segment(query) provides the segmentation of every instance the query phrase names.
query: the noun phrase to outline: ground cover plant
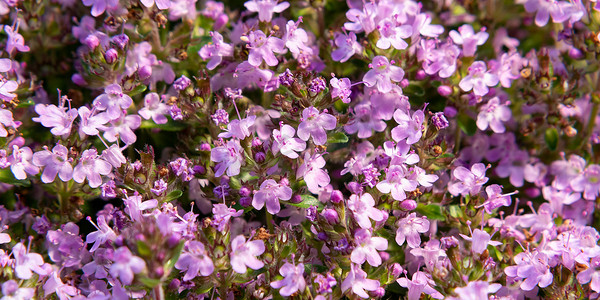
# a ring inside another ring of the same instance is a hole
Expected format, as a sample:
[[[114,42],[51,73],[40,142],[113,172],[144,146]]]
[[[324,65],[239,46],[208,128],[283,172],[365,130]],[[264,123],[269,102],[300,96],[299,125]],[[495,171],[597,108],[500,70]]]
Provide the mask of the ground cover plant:
[[[159,0],[0,0],[0,282],[2,299],[410,299],[594,299],[600,294],[600,196],[600,5],[594,0],[365,0],[241,1]]]

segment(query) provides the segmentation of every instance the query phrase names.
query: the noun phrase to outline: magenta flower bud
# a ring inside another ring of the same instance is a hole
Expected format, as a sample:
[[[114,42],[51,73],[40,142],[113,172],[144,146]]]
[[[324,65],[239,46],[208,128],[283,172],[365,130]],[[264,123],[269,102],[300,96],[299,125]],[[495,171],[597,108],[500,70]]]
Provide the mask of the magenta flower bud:
[[[262,146],[262,141],[260,139],[256,138],[252,140],[252,144],[250,145],[254,148],[257,148]]]
[[[100,42],[98,38],[94,35],[90,35],[85,38],[84,43],[87,46],[92,50],[99,46]]]
[[[321,216],[326,219],[329,224],[334,225],[338,223],[339,221],[339,216],[336,210],[332,209],[325,209],[321,212]]]
[[[181,283],[180,280],[175,278],[169,283],[168,288],[170,290],[177,290],[179,287]]]
[[[380,298],[384,296],[385,294],[385,289],[383,287],[379,287],[374,291],[373,290],[372,295],[376,298]]]
[[[118,247],[120,247],[124,245],[124,240],[123,236],[117,236],[117,238],[115,240],[115,245]]]
[[[401,88],[405,88],[409,86],[410,83],[409,80],[405,79],[403,79],[399,84]]]
[[[351,193],[359,195],[362,194],[363,190],[363,188],[359,183],[355,182],[351,182],[347,184],[347,187],[348,189]]]
[[[169,247],[173,248],[178,245],[181,239],[181,237],[177,234],[173,234],[168,238],[167,243]]]
[[[317,235],[317,239],[321,240],[322,241],[327,241],[328,239],[328,238],[327,234],[323,232],[319,232]]]
[[[399,263],[394,263],[391,268],[391,274],[394,278],[399,277],[402,273],[404,269],[402,267]]]
[[[438,87],[437,90],[440,95],[444,97],[447,97],[451,95],[453,91],[452,87],[444,85],[442,85]]]
[[[88,84],[82,76],[82,75],[81,75],[77,73],[73,74],[71,79],[73,83],[74,83],[80,86],[86,86]]]
[[[385,261],[389,259],[390,258],[390,254],[388,252],[382,251],[380,252],[379,253],[379,254],[382,260]]]
[[[279,183],[284,186],[288,186],[290,185],[289,180],[287,177],[283,177],[281,178]]]
[[[107,50],[104,55],[105,60],[108,64],[112,64],[113,63],[117,60],[118,56],[118,52],[114,49],[112,48],[108,50]]]
[[[140,78],[140,79],[144,80],[148,78],[152,75],[152,70],[151,66],[145,65],[138,69],[138,75]]]
[[[161,266],[159,266],[154,269],[154,274],[158,276],[156,277],[160,277],[159,278],[163,276],[164,274],[164,268]]]
[[[244,186],[242,186],[239,191],[240,196],[245,197],[247,197],[251,195],[251,191],[248,187]]]
[[[457,112],[456,108],[449,106],[448,106],[444,108],[444,113],[448,118],[452,118],[456,116]]]
[[[207,171],[206,170],[203,166],[199,165],[194,165],[192,168],[192,169],[195,175],[196,174],[203,174]]]
[[[202,143],[199,148],[200,151],[211,151],[211,147],[210,144],[206,143]]]
[[[291,198],[290,202],[293,203],[298,204],[296,203],[301,203],[302,201],[302,199],[300,195],[295,195]]]
[[[453,247],[457,247],[459,245],[459,241],[454,237],[452,236],[448,236],[450,237],[443,237],[440,239],[441,245],[441,247],[446,250]]]
[[[427,76],[426,72],[423,70],[418,70],[415,76],[415,79],[418,80],[424,80]]]
[[[112,42],[117,45],[120,49],[124,49],[127,45],[129,41],[129,37],[125,34],[120,34],[118,35],[117,35],[112,38]]]
[[[540,189],[539,189],[535,187],[533,187],[525,189],[525,195],[526,195],[530,198],[535,198],[539,196],[541,194]]]
[[[417,202],[414,200],[407,199],[409,200],[405,200],[400,203],[400,208],[407,211],[411,211],[417,208]]]
[[[226,25],[229,20],[227,15],[225,14],[220,14],[215,20],[214,25],[213,23],[213,28],[215,31],[219,31],[225,25]]]
[[[239,201],[239,204],[244,207],[249,207],[252,203],[252,197],[247,197],[247,196],[245,197],[241,197]]]
[[[575,59],[581,59],[585,56],[584,55],[580,50],[575,48],[571,48],[568,53],[570,58]]]
[[[256,162],[261,163],[265,161],[266,157],[265,153],[261,151],[262,152],[257,152],[254,156]]]
[[[333,203],[339,203],[343,201],[344,199],[342,192],[338,190],[333,190],[335,191],[332,191],[330,199]]]
[[[220,177],[220,184],[223,185],[228,184],[230,180],[230,177],[225,175],[224,175]]]

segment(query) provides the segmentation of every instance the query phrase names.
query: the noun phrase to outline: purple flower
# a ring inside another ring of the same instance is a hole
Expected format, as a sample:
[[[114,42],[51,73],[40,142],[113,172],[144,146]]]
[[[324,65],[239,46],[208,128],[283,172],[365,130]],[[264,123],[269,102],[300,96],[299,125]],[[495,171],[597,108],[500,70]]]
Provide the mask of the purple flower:
[[[150,8],[155,4],[156,4],[157,8],[161,10],[162,10],[170,8],[171,4],[172,3],[168,0],[140,0],[140,1],[145,7]]]
[[[232,240],[231,245],[230,263],[233,270],[237,273],[243,274],[246,273],[248,267],[254,270],[258,270],[264,266],[264,263],[255,257],[264,253],[265,249],[264,242],[261,240],[246,241],[243,235],[239,235]]]
[[[331,56],[334,61],[338,61],[341,63],[345,62],[353,56],[354,54],[362,52],[362,47],[357,41],[356,35],[353,31],[349,33],[336,33],[335,38],[335,44],[338,48],[331,52]]]
[[[198,241],[188,241],[186,244],[186,250],[181,255],[175,266],[178,270],[185,271],[187,272],[183,278],[184,281],[188,281],[198,276],[198,272],[202,276],[208,276],[214,272],[214,265],[212,259],[208,255],[203,244]]]
[[[72,179],[73,175],[73,168],[71,164],[72,160],[68,156],[69,151],[66,147],[58,143],[50,152],[47,147],[44,150],[34,153],[32,163],[39,167],[45,167],[41,177],[42,182],[47,183],[53,182],[58,174],[62,181],[66,182]]]
[[[433,40],[422,40],[417,54],[420,61],[423,61],[423,69],[427,74],[432,75],[438,73],[439,76],[446,79],[456,72],[456,64],[460,51],[458,47],[450,42],[444,43],[435,47],[437,43]]]
[[[440,241],[436,239],[430,239],[423,248],[415,248],[409,251],[411,254],[417,257],[423,257],[426,266],[429,271],[434,271],[440,263],[440,258],[443,258],[447,256],[446,252],[440,247]]]
[[[469,170],[464,167],[460,166],[453,170],[453,174],[455,178],[459,181],[449,185],[448,190],[453,196],[464,195],[471,194],[469,195],[474,195],[478,194],[482,187],[488,180],[489,178],[485,177],[485,173],[487,169],[485,165],[481,163],[475,163],[471,168],[471,170]]]
[[[127,145],[134,144],[137,138],[133,130],[139,128],[141,124],[141,120],[140,116],[136,115],[125,115],[123,114],[119,116],[110,121],[110,125],[104,128],[105,131],[103,135],[109,142],[116,142],[119,138]]]
[[[322,170],[325,165],[325,161],[322,156],[323,155],[317,154],[312,157],[309,153],[305,153],[304,162],[298,167],[296,175],[297,179],[303,178],[310,192],[314,194],[319,194],[319,188],[327,186],[330,182],[330,178],[326,171]]]
[[[51,294],[56,293],[59,300],[68,300],[75,296],[79,295],[79,291],[77,288],[64,283],[62,281],[57,271],[53,271],[51,275],[43,286],[44,292],[44,296],[47,297]]]
[[[256,67],[260,66],[263,60],[270,66],[277,66],[278,61],[273,52],[281,53],[285,53],[285,44],[283,40],[272,36],[267,37],[264,32],[259,30],[250,32],[247,38],[248,40],[248,47],[250,50],[248,56],[248,61],[252,66]]]
[[[386,173],[386,179],[378,183],[376,187],[381,192],[385,194],[391,193],[393,199],[398,201],[402,201],[406,199],[406,191],[414,191],[417,187],[417,181],[407,178],[408,173],[405,167],[397,165],[392,165]]]
[[[424,293],[430,296],[435,299],[444,299],[444,296],[434,288],[435,284],[430,275],[426,273],[421,271],[416,271],[412,276],[412,280],[410,280],[406,277],[400,278],[396,280],[399,285],[408,289],[408,300],[416,300],[420,299],[422,294]]]
[[[352,8],[346,12],[346,16],[349,21],[344,24],[344,28],[349,31],[359,32],[364,30],[367,35],[371,32],[375,30],[376,26],[375,19],[378,15],[378,8],[377,4],[369,2],[364,5],[362,10],[356,8]]]
[[[553,1],[541,0],[527,0],[524,4],[525,10],[530,13],[536,12],[535,20],[535,24],[540,27],[542,27],[546,25],[551,15],[554,23],[561,23],[569,19],[570,15],[566,13],[570,4],[567,2],[552,0]]]
[[[477,118],[477,127],[481,130],[485,130],[489,127],[496,133],[503,133],[505,129],[503,122],[509,121],[512,115],[510,108],[506,104],[500,104],[500,101],[498,97],[494,97],[485,104],[481,106],[480,111]]]
[[[17,278],[22,279],[30,279],[33,275],[32,271],[42,276],[45,276],[49,273],[41,266],[45,264],[41,255],[37,253],[30,253],[23,243],[19,243],[14,246],[12,250],[12,254],[14,257],[14,264],[15,274]]]
[[[29,52],[30,48],[24,44],[24,39],[22,35],[18,33],[18,25],[16,31],[12,26],[5,25],[4,28],[5,33],[9,36],[6,42],[6,50],[9,55],[13,54],[15,49],[21,52]],[[18,20],[17,23],[18,24]]]
[[[284,278],[281,280],[271,282],[270,286],[276,289],[280,289],[279,293],[282,296],[287,297],[293,294],[298,291],[303,292],[306,286],[306,283],[303,275],[304,271],[304,264],[300,263],[296,266],[287,262],[280,268],[279,272]]]
[[[8,157],[8,163],[10,164],[11,170],[17,180],[23,180],[27,178],[27,174],[34,175],[39,174],[39,168],[31,163],[32,158],[33,154],[32,150],[28,147],[24,147],[20,148],[16,145],[12,145],[13,150],[12,154]]]
[[[420,233],[425,233],[429,231],[430,224],[429,220],[425,217],[417,217],[416,213],[412,213],[406,217],[400,219],[396,224],[398,228],[396,232],[396,237],[395,239],[398,245],[403,245],[406,239],[409,248],[416,248],[420,246],[421,242]]]
[[[97,110],[95,107],[91,110],[87,106],[83,106],[78,109],[78,113],[81,119],[79,126],[79,136],[82,138],[86,136],[86,135],[93,136],[100,134],[98,129],[103,129],[105,124],[111,120],[106,112],[96,114]]]
[[[237,210],[231,208],[224,204],[214,204],[212,211],[213,215],[211,225],[217,229],[217,231],[222,232],[226,226],[229,222],[232,217],[238,217],[243,214],[243,210]]]
[[[60,108],[54,105],[38,104],[35,107],[35,111],[41,116],[36,118],[31,119],[36,122],[40,122],[44,127],[52,127],[51,132],[53,135],[60,136],[66,136],[70,133],[73,121],[74,121],[78,114],[77,109],[73,108],[67,110],[63,103]]]
[[[110,267],[109,271],[110,275],[116,278],[119,278],[124,285],[129,285],[133,283],[134,274],[137,274],[141,272],[146,268],[146,264],[144,260],[139,257],[133,255],[127,247],[121,247],[114,251],[113,257],[114,263]]]
[[[126,198],[123,200],[125,204],[125,212],[130,216],[133,221],[141,221],[144,215],[142,211],[154,208],[158,205],[158,200],[154,199],[143,201],[143,197],[136,190],[133,196],[126,195]]]
[[[419,141],[422,136],[422,130],[424,119],[424,114],[422,110],[418,110],[413,113],[412,117],[406,112],[402,109],[397,109],[394,113],[394,120],[399,124],[392,131],[392,137],[395,141],[399,142],[405,140],[407,144],[411,145]]]
[[[494,246],[499,246],[503,243],[495,241],[491,241],[491,235],[484,231],[479,229],[475,229],[472,233],[472,238],[462,234],[459,235],[464,239],[472,242],[471,250],[477,254],[482,254],[487,248],[488,244]]]
[[[337,119],[332,115],[325,112],[319,114],[319,110],[312,106],[303,109],[301,122],[299,125],[297,134],[302,140],[307,141],[312,135],[315,145],[324,145],[327,140],[326,130],[332,130],[336,128]]]
[[[413,28],[413,33],[411,37],[411,41],[418,41],[419,35],[427,37],[437,37],[444,32],[444,27],[441,25],[431,25],[432,17],[425,13],[419,13],[414,19],[412,26]]]
[[[114,144],[102,151],[102,153],[100,157],[110,163],[113,167],[118,168],[123,164],[127,162],[127,161],[125,157],[122,153],[122,149],[116,144]]]
[[[384,212],[374,207],[375,203],[373,198],[370,194],[366,193],[360,196],[356,195],[351,195],[347,203],[348,208],[353,214],[354,218],[361,228],[367,229],[371,228],[371,219],[377,222],[383,221],[386,217]]]
[[[381,49],[389,49],[391,45],[396,49],[400,50],[405,49],[408,45],[403,39],[410,38],[413,32],[411,25],[404,25],[396,26],[395,22],[390,19],[386,19],[381,21],[377,27],[380,33],[380,37],[376,44],[377,47]]]
[[[287,48],[295,55],[306,54],[312,54],[312,49],[308,45],[309,38],[305,30],[298,27],[302,20],[302,16],[300,16],[297,22],[292,21],[294,20],[289,20],[286,25],[286,32],[283,39]]]
[[[342,292],[346,292],[348,289],[352,288],[352,292],[362,298],[366,299],[370,298],[369,294],[365,291],[373,291],[377,290],[380,286],[379,280],[367,279],[367,273],[361,269],[359,265],[352,264],[350,271],[342,283],[341,288]]]
[[[255,115],[252,115],[240,120],[237,119],[230,122],[227,126],[227,131],[219,134],[218,137],[223,138],[229,138],[233,137],[242,140],[252,134],[251,128],[254,124],[256,117]]]
[[[12,93],[13,92],[18,89],[19,84],[17,82],[9,80],[7,81],[6,79],[2,79],[0,85],[0,99],[4,100],[5,102],[9,102],[17,96],[16,94]]]
[[[553,280],[553,275],[548,264],[548,259],[547,255],[534,249],[534,253],[528,251],[517,254],[514,259],[516,265],[506,267],[503,272],[508,276],[515,278],[526,279],[520,284],[520,288],[525,291],[529,291],[538,286],[541,288],[545,288],[551,284]]]
[[[123,93],[120,85],[116,84],[112,84],[105,88],[105,93],[95,98],[93,103],[95,107],[102,111],[106,110],[109,118],[115,119],[123,115],[123,110],[127,108],[133,104],[131,97]]]
[[[144,107],[137,112],[143,118],[147,120],[151,119],[157,124],[165,124],[168,120],[165,115],[168,113],[168,106],[162,101],[157,93],[148,93],[144,98]]]
[[[109,227],[106,220],[104,216],[98,216],[97,219],[98,225],[93,223],[91,217],[88,217],[88,221],[98,230],[88,234],[86,238],[86,243],[90,244],[91,243],[95,243],[90,250],[91,253],[98,249],[98,247],[108,241],[115,241],[117,237],[116,233]]]
[[[216,167],[215,174],[216,178],[222,176],[227,169],[227,176],[234,176],[240,174],[240,168],[242,164],[245,160],[243,156],[243,150],[238,141],[234,139],[229,141],[223,146],[216,147],[211,150],[211,161],[218,163]]]
[[[453,297],[450,299],[473,300],[488,299],[488,294],[492,293],[496,293],[503,285],[496,283],[491,284],[485,281],[471,281],[464,287],[458,287],[453,290],[459,296],[455,298]]]
[[[499,78],[494,74],[488,71],[485,62],[481,61],[475,61],[468,69],[469,73],[459,82],[459,86],[463,91],[467,92],[473,90],[473,93],[477,96],[482,96],[486,95],[489,91],[488,86],[496,86],[499,82]]]
[[[161,179],[154,181],[154,186],[151,190],[155,195],[159,196],[167,190],[168,186],[166,182],[162,179]]]
[[[305,150],[306,146],[306,142],[298,138],[294,138],[295,132],[294,128],[289,125],[285,124],[281,126],[281,130],[273,129],[273,143],[271,149],[274,155],[278,152],[290,158],[294,159],[300,156],[295,152],[300,152]]]
[[[222,61],[223,56],[233,56],[233,46],[224,42],[221,34],[215,31],[211,31],[210,34],[212,38],[212,42],[202,47],[198,53],[200,57],[204,60],[211,59],[207,65],[207,69],[212,70],[218,66]]]
[[[585,168],[585,170],[571,181],[571,186],[575,192],[583,192],[584,199],[589,200],[594,200],[598,195],[600,191],[600,166],[593,164]]]
[[[34,292],[35,292],[33,288],[20,288],[18,283],[14,280],[8,280],[2,284],[2,294],[5,296],[0,299],[5,300],[31,299],[35,298],[34,297]]]
[[[351,92],[352,94],[351,87],[351,81],[347,78],[343,78],[339,79],[334,77],[330,80],[331,92],[331,98],[339,98],[345,103],[350,103],[351,99],[350,98]]]
[[[90,187],[94,188],[98,187],[102,183],[102,179],[100,175],[107,175],[111,173],[112,169],[111,164],[98,156],[97,150],[92,148],[84,151],[81,155],[79,162],[75,167],[73,173],[73,179],[77,182],[82,184],[87,177]]]
[[[509,179],[510,183],[516,187],[520,187],[523,186],[524,180],[528,174],[526,174],[526,170],[531,171],[533,170],[528,163],[529,161],[529,156],[527,151],[515,149],[509,152],[506,156],[502,158],[498,165],[495,169],[497,175],[502,178],[510,177]]]
[[[273,16],[273,13],[281,13],[291,5],[287,2],[278,3],[278,0],[251,0],[244,3],[244,5],[248,11],[254,12],[258,12],[258,16],[260,21],[265,22],[270,22]]]
[[[119,2],[118,0],[82,0],[84,5],[87,6],[92,6],[91,13],[92,16],[96,17],[100,15],[105,12],[106,8],[110,10],[115,8],[118,6]]]
[[[211,115],[211,118],[216,125],[218,126],[222,124],[225,125],[229,123],[229,114],[223,109],[217,109],[213,115]]]
[[[317,293],[322,294],[327,293],[331,293],[332,291],[332,287],[336,286],[337,284],[337,280],[333,277],[331,273],[327,273],[327,275],[325,276],[321,274],[317,274],[314,279],[314,284],[315,282],[318,286],[316,290]]]
[[[458,32],[454,30],[450,31],[449,35],[455,44],[463,45],[463,56],[468,57],[474,56],[476,51],[477,47],[483,45],[487,40],[490,35],[486,32],[484,27],[481,31],[475,34],[473,28],[470,24],[466,24],[458,27]]]
[[[388,246],[388,242],[385,238],[379,237],[372,237],[371,232],[367,229],[363,229],[361,228],[356,231],[354,236],[355,242],[357,246],[354,249],[351,254],[351,261],[357,264],[361,265],[366,261],[372,266],[376,267],[381,265],[382,261],[381,257],[377,251],[382,251],[386,250]]]
[[[392,81],[399,82],[404,78],[404,70],[399,67],[391,65],[389,61],[386,57],[382,56],[375,56],[372,62],[369,66],[371,69],[364,75],[363,80],[366,86],[371,87],[376,86],[378,90],[382,93],[386,93],[390,92],[393,88]]]
[[[488,214],[492,214],[493,210],[502,206],[509,206],[511,203],[511,195],[516,193],[516,192],[508,194],[502,194],[502,187],[496,184],[492,184],[485,189],[488,198],[483,204],[484,209]]]
[[[347,133],[351,134],[358,133],[358,138],[367,138],[371,137],[373,131],[379,132],[384,131],[387,125],[384,121],[373,116],[372,111],[372,105],[368,102],[364,102],[357,105],[353,108],[354,116],[344,128]]]
[[[259,190],[254,193],[252,204],[254,208],[260,210],[264,206],[266,201],[267,211],[271,214],[277,214],[280,210],[280,205],[279,200],[287,201],[287,200],[291,199],[292,193],[292,189],[289,187],[280,183],[278,184],[274,179],[268,179],[263,181],[261,185]]]
[[[5,127],[6,125],[6,127],[10,126],[14,128],[18,127],[13,118],[13,115],[11,111],[4,109],[0,108],[0,137],[6,137],[8,136],[8,132]]]

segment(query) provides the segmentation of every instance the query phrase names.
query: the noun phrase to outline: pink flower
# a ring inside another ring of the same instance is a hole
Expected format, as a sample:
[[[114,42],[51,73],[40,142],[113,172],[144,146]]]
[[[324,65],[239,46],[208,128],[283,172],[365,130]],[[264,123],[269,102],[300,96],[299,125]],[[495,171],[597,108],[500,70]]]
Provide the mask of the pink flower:
[[[489,127],[496,133],[503,133],[505,129],[503,122],[509,121],[512,115],[510,108],[506,104],[500,104],[500,101],[498,97],[494,97],[481,107],[477,119],[477,127],[481,130],[485,130]]]
[[[597,197],[600,192],[600,166],[593,164],[585,168],[585,170],[571,181],[571,186],[575,192],[583,192],[583,198],[587,200],[593,200]]]
[[[82,184],[87,177],[90,187],[94,188],[98,187],[102,183],[102,179],[100,175],[107,175],[111,173],[112,169],[111,164],[106,161],[102,159],[98,156],[97,150],[92,148],[84,151],[81,155],[79,162],[75,167],[73,173],[73,179],[77,182]]]
[[[394,119],[398,124],[391,132],[393,139],[398,142],[405,140],[407,144],[411,145],[417,142],[421,139],[424,119],[424,114],[422,110],[415,111],[411,117],[409,113],[404,111],[403,109],[397,109],[394,113]]]
[[[343,78],[339,79],[334,77],[330,80],[331,90],[331,97],[334,98],[338,98],[338,97],[345,103],[350,103],[351,99],[349,98],[351,94],[351,81],[347,78]]]
[[[409,281],[407,277],[403,277],[396,280],[399,285],[403,287],[408,288],[408,300],[417,300],[421,298],[422,293],[429,295],[435,299],[444,299],[444,296],[434,288],[435,284],[430,275],[426,273],[421,271],[416,271],[412,276],[412,280]]]
[[[9,102],[17,96],[16,94],[12,93],[13,92],[18,89],[19,84],[17,82],[10,80],[2,79],[0,85],[0,99],[4,100],[5,102]]]
[[[79,126],[79,136],[82,138],[87,135],[92,136],[98,135],[99,133],[98,129],[102,129],[106,123],[110,121],[109,115],[105,112],[96,114],[97,110],[95,107],[91,111],[87,106],[83,106],[78,109],[78,113],[81,119]]]
[[[449,34],[454,43],[458,44],[463,46],[463,56],[468,57],[474,56],[476,51],[477,47],[483,45],[489,37],[488,33],[484,31],[486,29],[482,27],[482,31],[475,34],[473,28],[470,24],[466,24],[458,27],[458,32],[454,30],[450,31]]]
[[[47,275],[47,272],[42,267],[44,263],[43,259],[41,255],[37,253],[28,253],[29,251],[27,247],[22,243],[17,243],[12,249],[12,254],[14,257],[14,269],[16,277],[20,279],[29,279],[33,276],[33,272],[43,276]]]
[[[409,248],[416,248],[420,246],[421,242],[419,233],[425,233],[429,231],[430,224],[429,220],[425,217],[417,217],[415,212],[405,217],[400,219],[396,224],[398,228],[396,232],[396,237],[395,239],[398,245],[403,245],[406,239]]]
[[[248,61],[252,66],[259,67],[263,60],[270,66],[275,66],[279,63],[273,52],[280,53],[285,53],[285,44],[283,40],[272,36],[268,37],[261,30],[251,31],[248,37],[248,47],[250,50],[248,56]]]
[[[16,145],[13,145],[13,150],[12,154],[8,157],[8,163],[10,163],[11,170],[17,180],[23,180],[27,178],[27,174],[34,175],[39,174],[39,168],[31,163],[32,158],[33,154],[32,150],[28,147],[24,147],[20,148]]]
[[[30,48],[24,44],[24,39],[22,35],[18,33],[18,25],[16,30],[12,26],[5,25],[4,28],[5,33],[9,36],[6,42],[6,50],[11,56],[15,49],[21,52],[29,52]],[[17,23],[18,24],[18,20]]]
[[[485,62],[481,61],[475,61],[468,69],[469,71],[468,75],[463,78],[459,83],[459,87],[466,92],[473,90],[473,93],[477,96],[482,96],[486,95],[489,91],[488,86],[496,86],[499,82],[499,78],[494,74],[488,71]]]
[[[161,10],[167,9],[171,7],[171,2],[168,0],[140,0],[140,1],[144,6],[149,8],[156,4],[157,8]]]
[[[517,254],[514,258],[515,265],[506,267],[503,272],[508,276],[520,279],[526,279],[520,284],[520,288],[525,291],[529,291],[534,289],[537,286],[544,288],[550,285],[553,281],[553,275],[550,271],[549,260],[546,254],[535,250],[532,252],[528,251]]]
[[[330,182],[330,178],[326,171],[322,170],[325,165],[325,161],[321,155],[319,154],[312,156],[308,153],[305,153],[304,162],[298,167],[296,175],[297,179],[303,178],[307,186],[309,191],[314,194],[318,194],[320,188],[327,186]]]
[[[1,108],[0,109],[0,137],[6,137],[8,136],[8,132],[4,126],[8,127],[9,126],[14,128],[18,127],[14,120],[12,112],[8,110]]]
[[[90,244],[95,243],[90,250],[91,253],[98,249],[98,247],[108,241],[115,241],[117,237],[116,233],[109,227],[106,220],[104,216],[101,215],[97,217],[98,226],[93,223],[91,217],[88,217],[88,219],[97,230],[88,234],[86,238],[86,243]]]
[[[136,190],[133,196],[126,195],[126,199],[123,199],[125,206],[124,211],[130,216],[133,221],[141,221],[144,216],[149,215],[143,213],[144,210],[148,210],[157,207],[158,203],[157,199],[151,199],[143,202],[143,197]]]
[[[106,110],[109,118],[115,119],[123,115],[123,110],[127,108],[133,104],[131,97],[123,93],[120,85],[116,84],[112,84],[105,88],[105,93],[95,98],[93,104],[100,110]]]
[[[280,289],[279,293],[282,296],[287,297],[298,291],[303,292],[306,286],[306,283],[303,275],[304,271],[304,264],[300,263],[296,266],[290,263],[286,263],[280,268],[279,273],[285,278],[277,281],[270,282],[270,286],[276,289]]]
[[[271,149],[274,155],[278,152],[290,158],[294,159],[299,157],[298,152],[305,150],[306,146],[306,142],[298,138],[294,138],[295,132],[294,128],[289,125],[285,124],[281,126],[281,130],[273,129],[273,143]]]
[[[387,93],[391,91],[393,87],[392,81],[396,82],[400,82],[404,77],[404,70],[399,67],[391,65],[389,61],[386,57],[382,56],[375,56],[372,62],[369,66],[371,69],[364,75],[363,80],[366,86],[371,87],[376,86],[379,91],[383,93]]]
[[[378,15],[378,6],[374,3],[369,2],[364,5],[363,10],[352,8],[346,12],[346,16],[349,21],[344,24],[344,28],[349,31],[359,32],[364,31],[367,35],[371,32],[375,30],[376,26],[375,19]]]
[[[232,240],[231,245],[230,263],[233,270],[237,273],[243,274],[246,273],[248,267],[254,270],[258,270],[264,266],[264,263],[255,257],[264,253],[265,249],[264,242],[261,240],[246,241],[243,235],[239,235]]]
[[[141,120],[140,116],[136,115],[121,115],[111,121],[109,126],[104,128],[105,131],[103,135],[109,142],[116,142],[119,137],[126,145],[134,144],[137,138],[133,130],[137,129],[141,124]]]
[[[31,119],[36,122],[40,122],[44,127],[52,127],[51,132],[53,135],[60,136],[66,136],[70,133],[73,121],[74,121],[78,114],[77,109],[73,108],[67,110],[63,103],[67,101],[62,101],[62,105],[59,107],[55,105],[37,104],[35,107],[35,111],[41,116],[36,118]]]
[[[282,184],[278,184],[274,179],[268,179],[263,181],[261,185],[259,190],[254,193],[252,204],[254,208],[260,210],[264,206],[266,201],[267,211],[271,214],[277,214],[280,210],[280,205],[279,200],[283,200],[286,201],[290,199],[292,195],[292,189],[287,186]]]
[[[303,54],[312,54],[312,49],[308,45],[308,36],[305,30],[301,28],[297,28],[302,21],[302,16],[300,16],[297,22],[292,21],[294,20],[289,20],[286,25],[286,32],[283,39],[286,47],[290,50],[290,52],[296,55]]]
[[[302,140],[307,141],[312,136],[315,145],[324,145],[327,140],[326,130],[332,130],[336,128],[337,119],[332,115],[325,112],[321,113],[315,107],[311,106],[310,107],[303,109],[301,122],[299,125],[297,134]]]
[[[387,126],[385,122],[380,119],[376,118],[372,115],[372,105],[368,102],[362,103],[353,108],[354,116],[344,128],[347,133],[351,134],[358,133],[358,138],[368,138],[372,136],[373,131],[379,132],[384,131]]]
[[[453,290],[459,296],[455,298],[453,296],[452,299],[470,300],[489,299],[488,294],[495,293],[503,286],[498,283],[491,284],[485,281],[471,281],[464,287],[458,287]]]
[[[386,19],[381,21],[377,27],[380,33],[380,37],[376,44],[377,47],[381,49],[389,49],[391,45],[396,49],[400,50],[405,49],[408,45],[403,39],[411,37],[412,33],[412,25],[404,25],[396,26],[395,22],[390,19]]]
[[[239,143],[239,141],[234,139],[235,140],[230,140],[223,146],[216,147],[211,150],[211,161],[218,163],[216,167],[215,174],[216,177],[221,177],[227,170],[227,176],[234,176],[240,174],[240,169],[242,164],[245,160],[243,156],[243,150]]]
[[[129,249],[125,246],[119,248],[115,251],[113,255],[114,263],[110,267],[109,272],[114,278],[119,278],[124,285],[128,285],[132,284],[134,278],[134,274],[140,273],[146,268],[146,264],[144,260],[139,257],[133,255]]]
[[[388,246],[388,242],[385,238],[379,237],[372,237],[370,231],[366,229],[360,229],[356,230],[354,237],[357,245],[354,249],[351,254],[351,261],[355,263],[360,265],[367,261],[371,266],[376,267],[381,265],[382,261],[381,257],[377,251],[382,251],[386,250]]]
[[[58,143],[50,152],[47,147],[44,150],[34,153],[32,163],[39,167],[45,167],[41,177],[42,182],[47,183],[53,182],[58,174],[62,181],[66,182],[72,179],[73,175],[73,168],[71,164],[72,160],[68,156],[69,151],[66,147]]]
[[[278,0],[251,0],[244,3],[244,5],[248,11],[254,12],[258,12],[258,16],[260,21],[265,22],[270,22],[273,16],[273,13],[281,13],[291,5],[287,2],[278,3]]]
[[[499,246],[503,243],[495,241],[491,241],[491,235],[485,231],[478,229],[476,229],[471,233],[472,237],[469,237],[465,235],[461,234],[459,235],[464,239],[472,242],[471,249],[474,253],[478,254],[482,254],[487,248],[488,244],[494,246]]]
[[[157,93],[148,93],[144,98],[144,107],[137,112],[143,118],[147,120],[151,119],[157,124],[165,124],[168,120],[165,115],[168,113],[168,106],[162,101]]]
[[[227,126],[227,131],[219,134],[218,137],[223,138],[229,138],[233,137],[241,140],[251,135],[253,132],[251,129],[254,124],[256,117],[255,115],[251,115],[241,120],[236,119],[230,122]]]
[[[367,279],[367,273],[361,269],[359,265],[352,264],[351,269],[347,276],[342,283],[341,288],[343,293],[347,291],[347,290],[351,288],[353,293],[357,295],[362,298],[366,299],[370,298],[369,294],[365,291],[373,291],[377,290],[380,286],[379,280]]]
[[[343,33],[336,33],[334,42],[337,47],[331,54],[332,59],[341,63],[345,62],[353,56],[354,54],[362,52],[362,46],[357,42],[357,38],[355,32],[351,32],[347,34]]]
[[[233,46],[224,42],[221,34],[215,31],[211,31],[210,34],[212,38],[212,42],[202,47],[198,53],[200,57],[204,60],[211,59],[207,65],[207,69],[212,70],[218,66],[222,62],[222,58],[226,56],[233,56]]]
[[[91,13],[92,16],[96,17],[100,15],[105,12],[106,9],[113,9],[117,7],[120,1],[116,0],[82,0],[84,5],[87,6],[92,6]]]
[[[485,165],[481,163],[477,163],[472,166],[470,171],[464,167],[460,166],[453,170],[453,176],[460,181],[449,185],[448,190],[452,195],[457,196],[461,194],[464,195],[471,194],[469,195],[474,195],[478,194],[482,186],[489,180],[485,175],[487,169]]]
[[[402,201],[406,199],[406,191],[413,191],[418,187],[417,181],[408,178],[408,173],[405,167],[397,165],[392,165],[386,173],[386,179],[378,183],[376,186],[379,191],[385,194],[391,193],[393,199],[398,201]]]
[[[373,198],[370,194],[366,193],[360,196],[356,195],[351,195],[347,203],[348,208],[353,214],[354,218],[361,228],[368,229],[372,227],[370,219],[371,219],[377,222],[383,221],[386,217],[386,213],[374,207],[375,203]]]

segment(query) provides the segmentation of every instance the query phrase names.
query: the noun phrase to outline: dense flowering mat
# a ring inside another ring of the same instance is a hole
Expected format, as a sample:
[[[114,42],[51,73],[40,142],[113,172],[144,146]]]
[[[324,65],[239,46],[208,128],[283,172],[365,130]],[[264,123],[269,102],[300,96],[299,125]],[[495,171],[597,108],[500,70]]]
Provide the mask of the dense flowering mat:
[[[0,239],[0,299],[349,299],[597,299],[600,292],[600,200],[600,4],[593,0],[371,0],[239,1],[161,0],[0,0]]]

